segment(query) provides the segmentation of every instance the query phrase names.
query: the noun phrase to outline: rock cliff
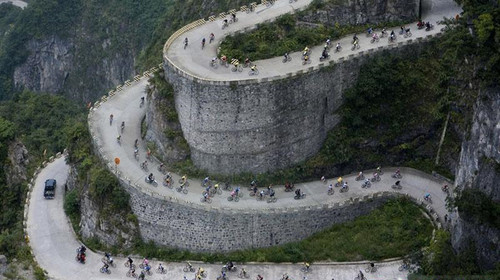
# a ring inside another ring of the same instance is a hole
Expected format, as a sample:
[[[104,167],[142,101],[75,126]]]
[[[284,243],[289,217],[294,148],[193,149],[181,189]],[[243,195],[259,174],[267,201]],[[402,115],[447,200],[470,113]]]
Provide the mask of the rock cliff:
[[[500,88],[492,88],[480,93],[475,106],[471,130],[462,144],[459,166],[456,175],[456,186],[460,189],[474,188],[484,193],[496,203],[500,202],[500,152]],[[481,224],[467,214],[459,211],[452,228],[452,242],[454,249],[460,252],[466,249],[473,241],[475,245],[478,264],[484,269],[493,269],[500,258],[500,229],[488,224]]]
[[[62,39],[56,36],[52,36],[42,40],[30,40],[26,47],[30,54],[24,63],[15,68],[14,75],[14,83],[17,88],[26,88],[35,92],[65,93],[74,100],[89,101],[102,95],[107,89],[112,88],[134,75],[134,63],[135,57],[129,52],[115,53],[108,57],[102,57],[98,52],[106,52],[107,40],[96,42],[94,49],[89,49],[79,44],[75,44],[73,39]]]
[[[416,19],[418,17],[419,5],[419,1],[411,0],[348,0],[344,1],[317,1],[316,6],[321,8],[314,11],[308,11],[302,14],[300,21],[319,23],[331,26],[335,26],[335,24],[371,24],[392,21],[407,21]]]
[[[7,164],[4,165],[7,183],[7,185],[15,185],[23,183],[27,180],[27,168],[29,161],[28,151],[22,142],[12,142],[9,146],[8,155],[8,159]]]

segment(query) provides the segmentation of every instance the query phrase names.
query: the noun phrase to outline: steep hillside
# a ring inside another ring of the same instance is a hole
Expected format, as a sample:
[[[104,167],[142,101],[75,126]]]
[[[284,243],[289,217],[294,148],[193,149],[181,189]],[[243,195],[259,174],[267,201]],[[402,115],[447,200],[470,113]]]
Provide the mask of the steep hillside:
[[[91,101],[117,85],[130,78],[137,73],[161,62],[161,46],[169,35],[182,25],[209,14],[239,6],[242,1],[224,1],[220,0],[202,1],[174,1],[170,0],[136,1],[132,0],[118,1],[58,0],[36,0],[23,10],[7,5],[0,5],[0,14],[7,16],[0,19],[0,31],[4,31],[1,36],[0,55],[0,99],[9,99],[15,91],[25,88],[38,92],[60,93],[76,101]]]

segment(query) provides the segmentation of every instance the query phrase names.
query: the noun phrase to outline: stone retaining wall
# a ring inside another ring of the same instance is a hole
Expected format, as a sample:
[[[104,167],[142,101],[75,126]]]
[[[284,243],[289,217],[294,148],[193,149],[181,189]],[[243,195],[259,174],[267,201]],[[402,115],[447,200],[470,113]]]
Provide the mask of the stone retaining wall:
[[[426,39],[421,39],[379,48],[320,65],[309,69],[270,78],[234,81],[215,81],[200,79],[186,73],[165,58],[163,66],[166,80],[175,88],[175,103],[184,136],[190,147],[192,160],[197,167],[212,173],[231,174],[245,172],[260,173],[284,168],[303,161],[317,153],[328,133],[340,121],[336,111],[342,104],[344,91],[355,84],[361,68],[371,56],[385,50],[404,54],[420,52]]]

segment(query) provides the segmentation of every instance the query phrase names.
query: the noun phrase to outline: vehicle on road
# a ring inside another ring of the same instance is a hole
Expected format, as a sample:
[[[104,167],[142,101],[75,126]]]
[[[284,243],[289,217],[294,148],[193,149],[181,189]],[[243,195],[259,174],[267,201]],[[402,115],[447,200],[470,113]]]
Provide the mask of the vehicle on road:
[[[44,194],[44,198],[47,199],[53,199],[55,195],[56,181],[55,179],[48,179],[45,181]]]

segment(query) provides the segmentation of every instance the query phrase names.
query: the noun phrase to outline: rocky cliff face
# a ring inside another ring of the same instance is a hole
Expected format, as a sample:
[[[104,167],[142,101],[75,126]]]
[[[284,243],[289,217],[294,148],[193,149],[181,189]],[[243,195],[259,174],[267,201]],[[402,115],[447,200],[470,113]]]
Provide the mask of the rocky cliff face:
[[[123,82],[134,75],[134,56],[126,51],[122,53],[116,53],[109,57],[102,57],[98,52],[105,52],[109,44],[106,40],[95,43],[92,49],[79,44],[75,44],[72,39],[61,39],[55,36],[42,40],[32,40],[26,45],[30,54],[24,63],[15,68],[14,75],[14,83],[17,88],[26,88],[38,92],[60,93],[65,92],[70,98],[83,101],[93,100],[105,94],[107,90]]]
[[[304,14],[300,19],[307,22],[321,23],[326,25],[333,26],[338,23],[342,25],[347,24],[366,24],[393,21],[404,21],[413,20],[418,17],[418,9],[419,1],[411,0],[349,0],[345,1],[324,1],[323,7],[316,11],[310,11]]]
[[[498,203],[500,199],[500,158],[500,88],[493,88],[480,93],[475,106],[472,126],[470,131],[462,145],[459,167],[456,173],[456,186],[460,189],[473,188],[481,191]],[[500,229],[484,224],[480,224],[469,218],[466,213],[459,212],[453,226],[452,233],[452,245],[459,252],[467,248],[471,241],[475,242],[479,266],[485,269],[492,269],[500,258]]]
[[[175,106],[173,98],[173,91],[170,92],[172,95],[170,99],[166,96],[165,88],[162,93],[161,85],[156,84],[160,82],[165,86],[169,86],[165,80],[163,80],[163,72],[158,73],[162,78],[157,80],[155,83],[151,83],[148,89],[148,99],[149,99],[146,117],[147,131],[146,140],[154,143],[157,150],[156,156],[161,156],[162,161],[170,165],[176,162],[186,159],[189,155],[189,148],[186,141],[182,136],[182,132],[180,124],[177,118],[174,120],[169,116],[171,112],[176,114]]]
[[[4,165],[7,183],[7,185],[15,185],[23,183],[27,180],[27,166],[29,163],[28,151],[22,142],[14,142],[9,145],[8,156],[8,164]]]
[[[116,245],[127,247],[130,247],[134,239],[138,234],[138,229],[136,224],[133,220],[126,220],[114,211],[108,211],[98,206],[91,198],[88,193],[88,186],[80,187],[77,185],[83,183],[79,181],[76,168],[72,167],[66,183],[68,191],[76,188],[83,191],[80,201],[80,211],[81,215],[80,224],[80,233],[82,237],[86,239],[95,237],[107,246]]]

